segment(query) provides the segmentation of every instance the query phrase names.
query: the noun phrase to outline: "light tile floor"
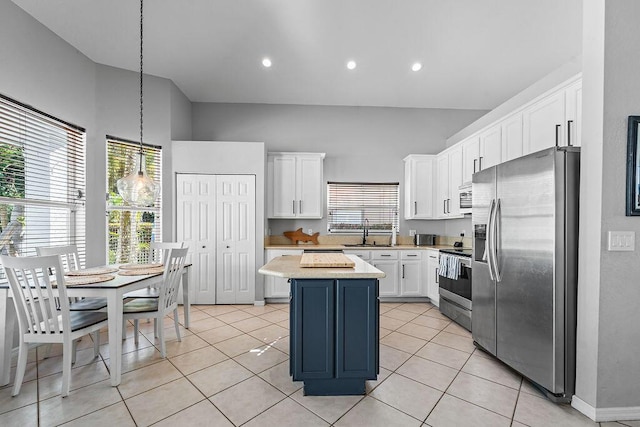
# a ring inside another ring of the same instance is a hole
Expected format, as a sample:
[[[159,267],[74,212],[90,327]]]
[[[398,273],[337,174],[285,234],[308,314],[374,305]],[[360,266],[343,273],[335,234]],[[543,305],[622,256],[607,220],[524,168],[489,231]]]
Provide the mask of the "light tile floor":
[[[90,337],[80,343],[72,378],[72,392],[68,398],[60,398],[61,368],[60,347],[54,347],[46,360],[43,347],[31,351],[24,384],[19,396],[11,398],[11,386],[0,388],[0,426],[62,425],[91,426],[199,425],[222,426],[434,426],[598,426],[568,405],[556,405],[545,399],[527,381],[490,356],[474,348],[470,334],[440,314],[437,308],[427,303],[382,303],[381,308],[381,371],[377,381],[367,382],[367,396],[309,397],[303,395],[302,383],[293,383],[288,373],[288,304],[273,304],[262,307],[238,305],[210,306],[192,306],[192,324],[190,330],[182,329],[183,341],[177,342],[171,319],[165,319],[168,359],[161,358],[154,339],[152,323],[142,323],[139,346],[134,345],[132,325],[127,328],[127,337],[123,344],[123,383],[115,389],[109,385],[109,357],[106,330],[102,334],[101,357],[94,359]],[[640,421],[615,423],[600,423],[602,427],[640,426]]]

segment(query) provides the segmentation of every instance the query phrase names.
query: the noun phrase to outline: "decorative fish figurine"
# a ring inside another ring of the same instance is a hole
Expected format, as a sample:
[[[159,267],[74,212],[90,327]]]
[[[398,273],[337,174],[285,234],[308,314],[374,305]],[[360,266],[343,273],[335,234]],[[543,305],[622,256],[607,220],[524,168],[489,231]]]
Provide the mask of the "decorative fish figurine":
[[[319,244],[318,240],[319,232],[314,233],[313,235],[309,235],[303,232],[301,227],[294,231],[287,231],[282,234],[286,237],[294,242],[294,244],[298,244],[298,242],[311,242],[317,245]]]

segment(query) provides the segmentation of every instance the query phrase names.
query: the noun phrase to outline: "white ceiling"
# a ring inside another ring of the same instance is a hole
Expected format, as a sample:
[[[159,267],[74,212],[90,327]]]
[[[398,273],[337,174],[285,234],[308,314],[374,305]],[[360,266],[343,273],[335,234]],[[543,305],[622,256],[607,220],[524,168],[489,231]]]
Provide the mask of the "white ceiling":
[[[171,79],[193,102],[223,102],[479,109],[491,109],[537,80],[580,54],[582,49],[582,0],[151,0],[144,3],[144,72]],[[13,0],[16,4],[95,62],[132,70],[139,70],[139,1],[133,0]],[[263,56],[272,57],[273,65],[269,70],[261,66]],[[347,59],[355,59],[359,65],[352,71],[346,70]],[[423,62],[423,69],[416,73],[409,68],[414,61]]]

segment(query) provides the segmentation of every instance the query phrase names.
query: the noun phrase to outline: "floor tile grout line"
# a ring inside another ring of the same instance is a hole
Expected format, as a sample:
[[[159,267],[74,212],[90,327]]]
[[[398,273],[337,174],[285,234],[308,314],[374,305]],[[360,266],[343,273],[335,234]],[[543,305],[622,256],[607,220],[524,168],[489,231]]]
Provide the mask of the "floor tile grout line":
[[[518,389],[518,392],[512,413],[510,426],[511,425],[512,426],[515,421],[515,415],[519,400],[522,388],[525,380],[524,377],[521,377],[520,386]]]

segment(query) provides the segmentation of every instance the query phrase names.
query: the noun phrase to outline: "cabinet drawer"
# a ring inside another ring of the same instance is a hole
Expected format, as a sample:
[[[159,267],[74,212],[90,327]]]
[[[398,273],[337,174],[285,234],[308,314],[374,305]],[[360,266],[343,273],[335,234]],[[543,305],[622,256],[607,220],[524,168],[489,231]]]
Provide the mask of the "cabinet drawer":
[[[367,261],[371,259],[370,251],[364,250],[345,250],[344,253],[347,254],[355,255],[364,260]]]
[[[422,251],[401,251],[400,255],[402,260],[421,260],[422,258]]]
[[[371,259],[375,260],[394,259],[398,260],[398,251],[380,251],[376,250],[371,252]]]

